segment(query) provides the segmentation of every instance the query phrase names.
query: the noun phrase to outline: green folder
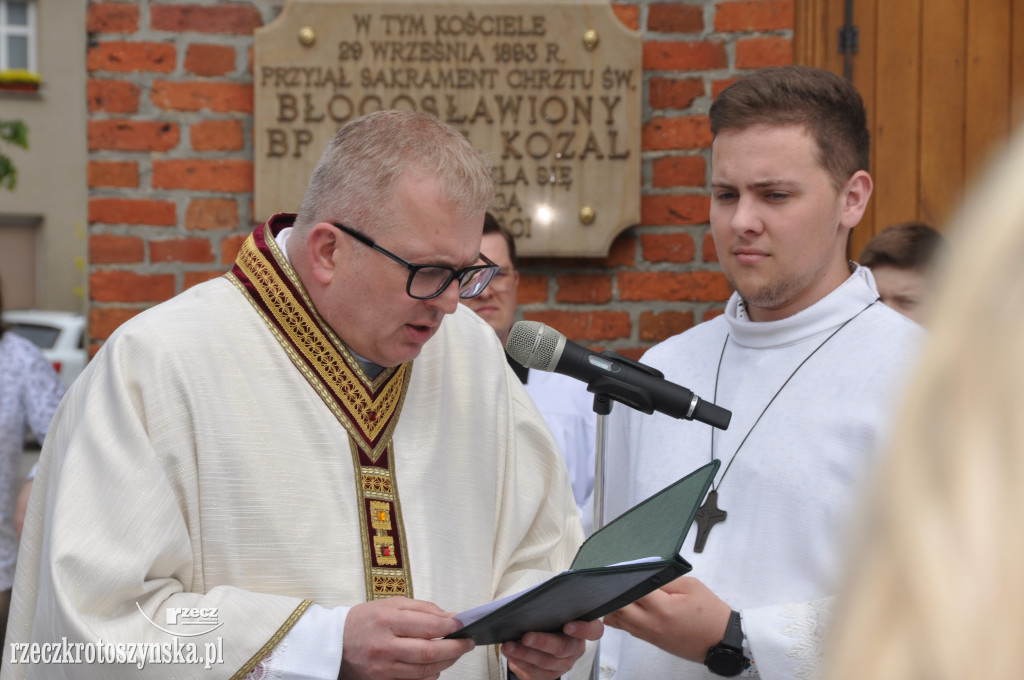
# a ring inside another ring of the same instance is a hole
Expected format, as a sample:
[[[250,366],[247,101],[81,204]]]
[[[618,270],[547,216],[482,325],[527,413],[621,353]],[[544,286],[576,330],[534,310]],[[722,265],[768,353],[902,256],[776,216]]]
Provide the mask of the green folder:
[[[590,621],[623,607],[690,571],[693,567],[677,554],[720,465],[716,459],[679,480],[635,506],[596,532],[581,545],[569,569],[533,588],[499,602],[455,615],[464,626],[447,638],[472,638],[479,646],[520,639],[526,632],[558,632],[566,622],[577,620]]]

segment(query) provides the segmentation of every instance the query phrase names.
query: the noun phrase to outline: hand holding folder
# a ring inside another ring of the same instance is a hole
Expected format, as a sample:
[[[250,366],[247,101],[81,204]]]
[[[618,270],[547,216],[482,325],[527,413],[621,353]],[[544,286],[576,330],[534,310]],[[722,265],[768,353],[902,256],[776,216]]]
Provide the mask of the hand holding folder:
[[[581,545],[569,569],[534,587],[515,595],[459,614],[455,618],[464,626],[447,638],[471,638],[479,645],[497,644],[509,640],[518,640],[527,632],[559,632],[566,623],[576,620],[591,621],[627,605],[691,570],[692,566],[678,555],[687,533],[720,465],[716,459],[635,506],[596,532]]]

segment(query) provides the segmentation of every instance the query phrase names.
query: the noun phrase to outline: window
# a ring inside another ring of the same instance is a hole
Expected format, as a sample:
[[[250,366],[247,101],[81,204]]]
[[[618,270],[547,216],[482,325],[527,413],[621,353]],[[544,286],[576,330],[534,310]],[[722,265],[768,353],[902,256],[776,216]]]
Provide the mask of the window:
[[[10,331],[31,341],[38,347],[42,349],[53,349],[60,334],[60,328],[43,325],[24,323],[20,323],[10,326]]]
[[[25,70],[33,73],[37,71],[35,48],[36,48],[35,5],[34,0],[0,0],[0,71],[9,70]]]

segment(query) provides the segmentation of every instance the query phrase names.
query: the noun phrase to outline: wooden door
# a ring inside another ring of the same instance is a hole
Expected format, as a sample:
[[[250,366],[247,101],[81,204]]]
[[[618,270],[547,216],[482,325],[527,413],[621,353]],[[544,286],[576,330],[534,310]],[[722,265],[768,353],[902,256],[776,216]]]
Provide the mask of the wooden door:
[[[850,251],[854,256],[876,232],[891,223],[919,219],[943,230],[967,188],[1016,127],[1024,123],[1024,0],[796,0],[795,55],[797,63],[816,65],[844,75],[844,56],[839,51],[839,32],[844,23],[847,1],[852,4],[852,22],[858,29],[857,53],[849,59],[850,77],[864,98],[872,136],[871,172],[875,181],[874,197],[862,224],[854,231]]]

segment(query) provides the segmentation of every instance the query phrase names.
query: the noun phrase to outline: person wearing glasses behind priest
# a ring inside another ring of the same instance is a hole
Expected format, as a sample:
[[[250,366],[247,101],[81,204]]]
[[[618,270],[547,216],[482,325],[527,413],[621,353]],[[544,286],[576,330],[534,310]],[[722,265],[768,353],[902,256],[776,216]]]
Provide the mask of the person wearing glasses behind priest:
[[[46,441],[25,525],[9,641],[38,643],[170,643],[174,639],[221,650],[216,664],[114,664],[73,667],[77,678],[153,677],[200,678],[504,678],[507,671],[527,680],[590,672],[586,643],[604,632],[601,622],[570,622],[558,633],[527,633],[521,640],[476,650],[469,639],[442,639],[461,627],[452,614],[518,591],[567,568],[583,536],[565,468],[546,426],[502,356],[502,348],[490,327],[458,302],[483,291],[498,267],[480,255],[482,224],[494,191],[488,164],[460,133],[433,118],[414,112],[382,111],[349,122],[331,140],[312,176],[298,216],[277,215],[247,238],[229,275],[199,285],[131,319],[113,334],[69,393]],[[40,671],[4,658],[4,680]]]
[[[606,516],[610,517],[713,458],[722,464],[680,554],[693,565],[693,577],[683,577],[605,619],[615,629],[602,645],[602,666],[616,669],[614,680],[707,678],[755,673],[766,679],[816,677],[824,615],[838,579],[848,515],[870,470],[923,332],[918,325],[881,303],[871,272],[846,259],[848,236],[864,214],[873,186],[868,170],[869,136],[862,99],[850,82],[833,73],[804,65],[755,70],[723,90],[711,106],[711,231],[723,270],[736,290],[722,314],[652,348],[643,359],[670,379],[733,411],[728,430],[620,408],[611,412]]]

